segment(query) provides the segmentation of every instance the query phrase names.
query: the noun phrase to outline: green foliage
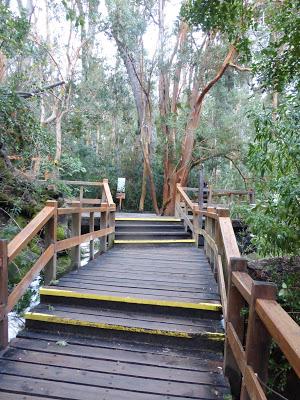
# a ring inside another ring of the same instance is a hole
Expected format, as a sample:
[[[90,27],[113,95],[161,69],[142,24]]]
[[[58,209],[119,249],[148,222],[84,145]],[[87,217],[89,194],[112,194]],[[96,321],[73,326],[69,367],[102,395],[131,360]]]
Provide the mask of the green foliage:
[[[213,34],[220,33],[226,35],[230,43],[234,44],[241,53],[249,58],[250,56],[250,48],[249,29],[255,25],[254,11],[256,10],[248,4],[247,6],[244,0],[230,0],[226,1],[220,0],[189,0],[182,6],[181,13],[182,17],[188,21],[192,25],[200,29],[204,32]]]
[[[287,88],[292,89],[299,90],[300,74],[299,62],[300,48],[300,29],[299,0],[288,0],[275,2],[271,0],[267,0],[263,9],[266,34],[262,37],[262,50],[256,54],[253,70],[259,82],[264,89],[269,89],[281,92]]]
[[[5,143],[9,153],[13,154],[22,155],[23,159],[20,164],[30,163],[31,156],[34,155],[40,151],[47,153],[51,143],[51,140],[45,130],[41,127],[40,123],[30,107],[30,100],[25,100],[20,97],[13,91],[8,88],[0,87],[0,143]]]
[[[291,97],[285,102],[280,105],[274,115],[274,110],[266,108],[255,116],[256,137],[249,150],[249,165],[254,174],[259,177],[257,185],[257,191],[262,194],[251,214],[247,215],[247,221],[250,225],[260,252],[264,254],[298,254],[300,249],[300,152],[299,131],[299,102],[297,98]]]
[[[20,17],[15,16],[3,3],[0,3],[0,50],[8,56],[14,55],[20,51],[24,45],[28,31],[29,33],[30,24],[23,15]]]

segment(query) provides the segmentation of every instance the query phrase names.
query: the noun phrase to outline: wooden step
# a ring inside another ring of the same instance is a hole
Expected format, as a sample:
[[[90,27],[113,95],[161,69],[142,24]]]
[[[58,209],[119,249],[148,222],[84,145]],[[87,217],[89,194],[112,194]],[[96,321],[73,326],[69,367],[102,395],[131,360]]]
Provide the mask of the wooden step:
[[[160,245],[165,244],[180,244],[180,243],[184,244],[191,243],[195,244],[195,239],[138,239],[134,240],[132,239],[124,240],[126,239],[119,240],[117,239],[113,242],[116,244],[129,244],[127,245],[135,244],[139,244],[143,245],[150,244],[156,244]]]
[[[97,334],[97,330],[107,330],[114,331],[131,332],[139,334],[148,334],[190,339],[194,338],[218,340],[223,340],[224,334],[220,322],[216,320],[178,316],[165,316],[149,312],[145,313],[140,311],[121,312],[113,309],[98,307],[93,308],[80,306],[63,305],[41,304],[32,311],[25,314],[25,318],[27,325],[31,328],[35,326],[34,321],[40,321],[39,328],[48,323],[68,326],[71,332],[76,331],[79,327],[84,328],[94,328],[93,334]],[[31,324],[27,323],[31,320]]]
[[[115,240],[172,240],[191,239],[191,234],[183,230],[181,231],[167,231],[169,232],[163,231],[143,231],[139,232],[133,231],[126,231],[122,232],[116,231],[115,238]]]
[[[167,222],[177,223],[181,222],[181,219],[173,217],[116,217],[115,220],[117,223],[127,221],[125,222],[131,221],[137,223],[161,223],[163,224]]]
[[[60,299],[60,303],[65,298],[73,300],[80,299],[81,302],[85,300],[89,301],[93,301],[118,303],[119,305],[124,304],[142,305],[158,307],[167,307],[170,311],[174,308],[198,310],[203,310],[219,312],[223,309],[219,301],[215,300],[215,296],[206,296],[205,301],[201,302],[198,296],[194,298],[193,303],[191,297],[189,302],[186,297],[182,297],[182,301],[178,294],[168,300],[167,299],[168,297],[163,295],[163,293],[145,295],[143,290],[140,294],[134,293],[129,294],[128,290],[124,291],[123,293],[118,290],[118,295],[112,295],[111,292],[102,290],[100,291],[85,288],[85,289],[71,287],[58,286],[60,287],[45,287],[40,289],[41,302],[45,302],[44,297],[50,303],[52,298]],[[214,300],[207,301],[209,297]]]
[[[63,399],[86,400],[104,399],[111,400],[168,400],[197,399],[220,400],[230,393],[228,384],[222,373],[222,355],[218,353],[193,349],[171,345],[167,347],[158,343],[137,342],[133,343],[122,339],[84,338],[72,335],[44,332],[22,331],[19,338],[14,340],[0,363],[0,400],[20,400]]]
[[[167,231],[175,231],[179,230],[180,231],[184,230],[184,226],[180,223],[170,223],[168,224],[164,223],[158,224],[148,223],[150,224],[140,223],[141,224],[134,223],[128,224],[130,223],[126,223],[122,224],[118,223],[116,225],[116,230],[117,232],[126,231],[147,231],[151,230],[162,231],[160,230]]]

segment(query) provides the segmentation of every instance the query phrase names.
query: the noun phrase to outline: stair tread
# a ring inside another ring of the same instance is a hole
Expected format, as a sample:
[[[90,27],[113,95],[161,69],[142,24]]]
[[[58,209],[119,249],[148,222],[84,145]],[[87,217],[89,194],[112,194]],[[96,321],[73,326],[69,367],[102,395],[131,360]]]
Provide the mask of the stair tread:
[[[49,321],[59,319],[63,324],[64,320],[67,325],[70,320],[78,321],[78,325],[93,324],[97,327],[122,327],[129,330],[145,332],[149,331],[155,333],[164,332],[171,335],[172,333],[184,336],[194,335],[217,334],[223,335],[223,330],[219,321],[210,319],[172,316],[167,317],[150,312],[132,311],[124,313],[113,309],[104,309],[101,307],[94,307],[92,308],[80,306],[56,305],[48,307],[46,304],[41,304],[30,313],[25,314],[25,319],[31,319],[40,314],[43,321],[47,321],[47,317],[51,317]]]

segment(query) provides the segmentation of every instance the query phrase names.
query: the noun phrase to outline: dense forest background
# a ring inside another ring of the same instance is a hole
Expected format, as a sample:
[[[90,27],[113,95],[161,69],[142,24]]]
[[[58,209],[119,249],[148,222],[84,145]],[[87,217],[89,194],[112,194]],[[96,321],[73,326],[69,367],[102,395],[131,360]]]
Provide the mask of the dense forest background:
[[[261,252],[279,254],[288,253],[297,254],[300,245],[299,224],[299,140],[297,135],[299,102],[297,91],[299,87],[299,26],[298,1],[203,1],[199,0],[181,1],[64,0],[24,1],[0,1],[0,105],[1,205],[12,213],[33,212],[43,190],[35,182],[46,175],[53,180],[64,178],[97,180],[108,177],[114,192],[118,176],[127,178],[125,207],[129,210],[151,210],[163,214],[173,214],[176,183],[197,187],[199,168],[203,165],[207,182],[217,188],[256,188],[257,206],[250,214],[245,212]],[[63,194],[70,188],[58,186]]]
[[[58,179],[97,180],[108,178],[114,195],[118,177],[126,177],[126,211],[149,211],[167,215],[173,215],[176,184],[198,187],[199,170],[203,165],[206,182],[217,189],[256,189],[256,205],[238,205],[231,210],[240,215],[248,226],[254,258],[268,257],[277,261],[264,263],[264,270],[271,266],[268,276],[278,283],[281,302],[298,322],[300,313],[299,266],[300,232],[300,150],[299,127],[300,29],[299,0],[232,0],[228,1],[188,0],[0,0],[0,228],[2,237],[12,238],[43,205],[46,199],[55,198],[61,202],[75,190],[62,183]],[[10,278],[11,285],[18,281],[39,250],[36,242],[28,251],[27,258],[17,259]],[[275,387],[283,392],[288,379],[288,364],[274,357]],[[43,185],[38,181],[47,177],[49,184]]]

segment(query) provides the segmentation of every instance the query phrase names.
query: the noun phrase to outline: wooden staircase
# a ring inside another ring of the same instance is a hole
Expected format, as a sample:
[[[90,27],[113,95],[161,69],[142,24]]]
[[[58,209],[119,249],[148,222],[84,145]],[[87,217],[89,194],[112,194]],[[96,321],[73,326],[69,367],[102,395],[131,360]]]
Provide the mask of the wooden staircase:
[[[268,348],[272,338],[277,344],[300,378],[300,328],[276,301],[276,287],[269,283],[253,281],[247,271],[247,260],[241,257],[235,238],[231,220],[227,209],[208,207],[205,211],[192,202],[183,188],[177,185],[176,212],[183,224],[175,218],[158,218],[151,216],[119,216],[115,219],[115,209],[107,179],[102,182],[88,182],[86,186],[95,186],[102,189],[102,199],[84,199],[82,189],[79,201],[72,201],[71,207],[59,208],[56,201],[49,201],[40,213],[11,241],[0,240],[0,400],[120,400],[176,400],[191,399],[223,400],[230,396],[228,377],[233,394],[240,399],[267,400],[262,382],[267,382]],[[27,290],[34,278],[42,272],[46,284],[40,291],[41,303],[25,315],[26,328],[12,341],[8,341],[8,315]],[[8,266],[40,231],[44,233],[45,247],[24,278],[8,293]],[[58,254],[69,249],[74,270],[56,281],[56,263]],[[61,217],[70,219],[71,235],[65,239],[57,239],[57,224]],[[89,242],[90,260],[84,267],[80,267],[80,244]],[[249,314],[246,322],[244,310],[245,304],[249,304]],[[198,248],[200,237],[204,237],[204,248]],[[99,241],[98,258],[96,252],[95,241]],[[225,320],[225,333],[221,322],[222,315]],[[72,182],[82,188],[83,182]],[[222,352],[225,338],[225,360]],[[86,231],[82,230],[84,220]],[[115,232],[115,220],[118,226]]]
[[[184,245],[161,246],[156,244],[150,247],[138,246],[116,247],[78,270],[70,273],[61,279],[55,285],[43,287],[40,291],[40,304],[25,315],[26,323],[25,330],[16,342],[17,354],[22,350],[47,353],[47,361],[50,366],[30,366],[35,378],[50,377],[55,373],[52,357],[57,357],[55,364],[63,375],[66,388],[72,389],[72,385],[87,386],[86,399],[113,399],[117,398],[134,399],[223,399],[229,392],[228,384],[222,373],[222,354],[224,331],[220,323],[221,309],[217,287],[210,268],[202,251],[190,244]],[[96,367],[94,359],[88,366],[94,370],[83,375],[87,360],[81,361],[78,348],[82,347],[83,358],[100,357]],[[25,367],[15,362],[16,356],[13,351],[11,366],[17,374],[26,374]],[[67,362],[69,356],[77,370],[76,376],[70,371]],[[89,392],[94,384],[94,392]],[[31,341],[38,338],[38,343]]]
[[[138,217],[130,217],[129,213],[127,216],[119,217],[117,216],[116,221],[115,244],[149,244],[188,243],[194,243],[192,236],[191,230],[185,227],[183,223],[180,219],[172,217],[155,217],[154,215],[150,217],[143,217],[142,215]]]

